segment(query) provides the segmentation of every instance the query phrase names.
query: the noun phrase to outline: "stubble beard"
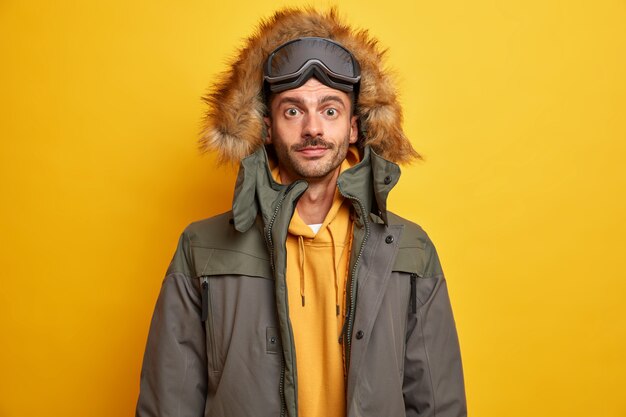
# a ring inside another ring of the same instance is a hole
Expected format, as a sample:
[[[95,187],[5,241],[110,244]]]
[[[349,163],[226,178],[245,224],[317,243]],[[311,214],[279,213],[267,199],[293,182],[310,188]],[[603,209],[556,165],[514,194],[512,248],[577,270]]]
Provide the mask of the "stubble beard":
[[[298,144],[293,145],[289,148],[275,145],[275,149],[281,169],[286,169],[290,176],[295,177],[294,179],[317,180],[325,177],[337,169],[346,158],[349,142],[349,133],[338,146],[331,142],[326,141],[320,137],[307,138]],[[304,148],[313,146],[325,147],[330,153],[317,160],[303,160],[296,156],[298,151]]]

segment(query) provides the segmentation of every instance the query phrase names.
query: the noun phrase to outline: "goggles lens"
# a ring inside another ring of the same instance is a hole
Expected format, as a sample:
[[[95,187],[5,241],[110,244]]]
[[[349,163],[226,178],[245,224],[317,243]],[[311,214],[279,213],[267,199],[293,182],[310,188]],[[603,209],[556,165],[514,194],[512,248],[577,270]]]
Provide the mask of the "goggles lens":
[[[343,91],[354,91],[360,79],[360,67],[353,55],[341,45],[329,39],[309,37],[293,40],[280,46],[269,55],[264,70],[264,78],[272,92],[277,92],[299,87],[303,84],[312,76],[316,76],[322,83]]]

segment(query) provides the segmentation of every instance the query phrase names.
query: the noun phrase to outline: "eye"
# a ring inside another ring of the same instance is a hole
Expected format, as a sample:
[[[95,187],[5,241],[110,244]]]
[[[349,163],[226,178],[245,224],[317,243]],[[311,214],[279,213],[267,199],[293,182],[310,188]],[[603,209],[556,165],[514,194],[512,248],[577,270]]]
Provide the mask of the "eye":
[[[332,108],[329,108],[324,111],[324,112],[326,116],[333,117],[337,116],[338,113],[336,109]]]
[[[286,116],[290,117],[294,117],[298,115],[299,113],[297,109],[292,107],[293,108],[288,108],[285,112]]]

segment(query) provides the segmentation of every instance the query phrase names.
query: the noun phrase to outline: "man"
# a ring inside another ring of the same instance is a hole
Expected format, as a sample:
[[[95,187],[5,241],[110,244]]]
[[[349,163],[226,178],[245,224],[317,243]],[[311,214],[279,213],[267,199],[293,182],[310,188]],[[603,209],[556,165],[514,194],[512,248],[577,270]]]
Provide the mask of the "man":
[[[443,274],[433,245],[420,227],[387,211],[385,198],[400,176],[398,165],[386,159],[405,162],[417,156],[401,129],[401,112],[390,79],[380,68],[381,53],[366,32],[354,32],[340,22],[335,14],[293,9],[280,12],[260,27],[208,99],[210,106],[205,141],[225,159],[242,160],[231,212],[192,224],[184,232],[165,279],[153,317],[143,365],[137,416],[288,416],[292,417],[399,416],[465,416],[466,412],[459,347]]]

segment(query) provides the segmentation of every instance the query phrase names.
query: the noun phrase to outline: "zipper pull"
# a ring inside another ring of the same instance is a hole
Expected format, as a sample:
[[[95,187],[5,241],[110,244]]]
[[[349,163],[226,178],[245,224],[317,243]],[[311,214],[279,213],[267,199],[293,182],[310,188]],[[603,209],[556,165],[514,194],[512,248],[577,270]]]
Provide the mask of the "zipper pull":
[[[202,310],[201,317],[201,321],[204,322],[208,319],[208,298],[209,297],[208,290],[208,278],[209,277],[205,276],[200,277],[201,285]]]
[[[412,314],[416,314],[417,308],[416,282],[417,276],[414,272],[410,276],[410,294],[411,294],[410,298],[411,310]]]

